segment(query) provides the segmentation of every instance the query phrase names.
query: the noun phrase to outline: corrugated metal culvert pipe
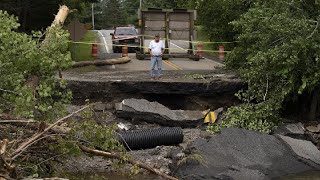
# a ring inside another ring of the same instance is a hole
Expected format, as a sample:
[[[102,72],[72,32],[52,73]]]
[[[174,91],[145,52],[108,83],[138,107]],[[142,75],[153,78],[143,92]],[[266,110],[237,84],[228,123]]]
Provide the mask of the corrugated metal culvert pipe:
[[[128,149],[134,150],[141,149],[153,148],[157,146],[164,145],[176,145],[183,142],[183,132],[181,127],[163,127],[165,128],[150,129],[138,130],[134,131],[122,132],[118,134],[118,140]]]

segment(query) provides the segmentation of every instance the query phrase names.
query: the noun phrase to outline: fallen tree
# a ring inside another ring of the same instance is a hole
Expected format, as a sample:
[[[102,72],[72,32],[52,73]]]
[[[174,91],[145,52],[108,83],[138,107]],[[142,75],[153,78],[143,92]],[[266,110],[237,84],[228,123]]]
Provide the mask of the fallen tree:
[[[177,178],[170,176],[162,172],[157,169],[151,167],[137,160],[134,160],[130,158],[128,159],[123,158],[120,154],[108,152],[103,151],[94,149],[81,145],[80,144],[80,149],[85,152],[88,153],[98,156],[101,156],[109,158],[123,160],[133,165],[135,165],[157,175],[159,175],[159,176],[169,180],[178,180]]]
[[[76,62],[73,64],[72,65],[73,68],[78,67],[82,67],[91,65],[100,66],[108,65],[121,64],[127,63],[131,61],[132,60],[128,57],[121,57],[123,58],[113,59],[102,60],[86,61]]]
[[[61,6],[60,10],[51,26],[47,29],[45,33],[41,32],[35,32],[31,35],[19,32],[17,32],[19,25],[16,18],[6,12],[0,10],[0,16],[1,22],[0,27],[1,31],[0,36],[0,64],[1,68],[0,79],[0,111],[9,114],[13,114],[18,117],[40,120],[52,120],[56,117],[62,115],[61,112],[63,105],[68,103],[71,98],[71,92],[67,90],[64,82],[55,78],[56,72],[70,66],[72,62],[70,53],[68,49],[69,35],[66,31],[61,28],[67,16],[69,9],[65,6]]]

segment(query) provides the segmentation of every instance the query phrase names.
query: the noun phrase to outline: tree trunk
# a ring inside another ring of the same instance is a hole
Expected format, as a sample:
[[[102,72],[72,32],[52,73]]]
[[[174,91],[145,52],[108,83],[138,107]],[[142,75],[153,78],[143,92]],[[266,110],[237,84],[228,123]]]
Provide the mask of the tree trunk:
[[[95,155],[104,157],[116,159],[124,161],[137,166],[155,174],[165,179],[172,180],[178,180],[178,179],[172,176],[166,174],[157,169],[151,167],[139,161],[131,159],[132,158],[124,158],[119,154],[110,152],[102,151],[86,147],[86,146],[81,145],[79,146],[82,151]]]
[[[46,33],[47,33],[45,38],[42,43],[41,48],[46,48],[47,44],[48,45],[50,41],[50,39],[55,35],[51,33],[51,29],[58,26],[62,26],[64,23],[67,17],[69,12],[69,8],[67,6],[63,5],[62,7],[61,5],[59,11],[55,17],[55,18],[50,27],[48,28]]]
[[[72,66],[73,68],[78,67],[88,66],[91,65],[102,66],[107,65],[122,64],[130,62],[131,59],[128,57],[125,57],[116,59],[101,60],[87,61],[75,62]]]
[[[21,14],[22,14],[22,18],[20,19],[22,31],[26,31],[27,29],[27,23],[28,15],[30,11],[30,0],[25,0],[24,2],[24,6],[23,6]]]
[[[316,120],[316,116],[317,112],[318,101],[320,90],[319,86],[318,88],[317,86],[313,91],[311,95],[310,104],[309,108],[310,108],[308,113],[307,116],[307,120],[310,121],[314,121]]]

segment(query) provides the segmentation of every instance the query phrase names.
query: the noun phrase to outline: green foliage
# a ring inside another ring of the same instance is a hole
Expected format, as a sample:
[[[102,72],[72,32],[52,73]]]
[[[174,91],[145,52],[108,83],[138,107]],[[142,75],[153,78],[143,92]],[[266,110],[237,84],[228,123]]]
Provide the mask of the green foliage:
[[[274,111],[278,108],[273,103],[264,101],[266,102],[258,103],[260,104],[247,103],[236,106],[230,107],[224,115],[223,121],[219,124],[214,124],[207,127],[207,131],[214,133],[219,132],[223,128],[242,128],[255,131],[270,133],[272,128],[277,125],[281,121],[277,113],[276,115]]]
[[[263,3],[259,3],[247,13],[243,15],[240,20],[233,22],[236,28],[242,31],[239,37],[241,43],[230,55],[227,62],[229,67],[239,69],[242,77],[248,82],[250,82],[249,90],[255,95],[258,101],[263,100],[267,89],[267,98],[273,98],[278,97],[280,101],[301,93],[306,90],[313,90],[319,83],[319,68],[320,64],[318,58],[320,51],[318,31],[318,22],[320,18],[319,4],[312,4],[319,9],[309,12],[309,9],[303,1],[291,1],[287,0],[282,2],[274,1],[270,1]]]
[[[241,127],[265,132],[269,132],[272,127],[278,122],[280,110],[282,109],[283,102],[293,99],[305,92],[311,92],[319,87],[320,65],[319,59],[320,49],[319,43],[320,41],[318,26],[320,18],[320,5],[314,1],[308,3],[298,0],[285,0],[281,1],[272,0],[268,1],[259,1],[246,13],[242,15],[240,19],[231,23],[241,34],[238,36],[239,44],[227,58],[227,67],[239,71],[240,75],[248,84],[248,89],[245,93],[241,94],[241,99],[247,102],[239,107],[231,107],[226,114],[226,118],[220,127],[212,126],[208,129],[215,132],[221,127]]]
[[[249,0],[209,0],[205,1],[200,1],[197,9],[198,15],[198,23],[204,27],[204,31],[208,34],[210,41],[230,41],[230,42],[234,41],[234,37],[237,33],[237,31],[234,31],[233,26],[229,24],[231,22],[237,19],[244,13],[247,11],[253,1]]]
[[[208,42],[210,42],[210,38],[209,33],[202,27],[204,26],[198,26],[196,27],[197,35],[197,41]],[[217,51],[218,49],[219,44],[214,44],[206,43],[201,44],[203,45],[203,50],[208,50]],[[204,53],[212,56],[216,56],[218,54],[215,52],[204,52]],[[197,48],[196,46],[194,47]],[[196,45],[198,44],[194,44]]]
[[[202,165],[207,167],[207,161],[205,159],[204,160],[202,156],[199,152],[195,151],[196,152],[193,152],[187,156],[182,158],[181,160],[177,161],[177,165],[179,166],[187,164],[187,161],[190,160],[194,161]]]
[[[77,156],[81,155],[82,151],[79,146],[80,144],[89,147],[100,150],[105,151],[111,152],[119,154],[122,160],[115,160],[112,165],[116,168],[119,169],[123,168],[126,164],[125,160],[130,158],[125,149],[116,139],[115,125],[106,126],[98,125],[95,120],[98,118],[102,118],[106,114],[97,115],[90,107],[80,113],[75,119],[70,119],[67,127],[71,129],[68,133],[61,136],[59,135],[54,136],[54,141],[45,142],[41,142],[42,144],[37,146],[45,153],[34,154],[34,159],[25,162],[21,162],[21,165],[26,166],[25,171],[20,173],[26,176],[38,174],[41,176],[39,177],[47,176],[52,165],[52,163],[55,164],[55,157],[61,157],[58,159],[67,159],[71,156],[77,157]],[[131,174],[137,171],[136,167],[133,167]],[[91,177],[99,179],[97,175],[97,177]]]
[[[258,3],[247,13],[242,16],[240,20],[233,22],[236,28],[243,32],[238,36],[241,43],[230,55],[227,62],[230,68],[238,69],[241,75],[249,84],[249,90],[259,102],[265,99],[276,99],[280,102],[287,98],[293,97],[305,91],[312,91],[319,83],[319,70],[320,64],[318,58],[320,51],[319,40],[318,23],[320,19],[320,5],[313,3],[307,5],[303,1],[293,0],[286,0],[284,1],[270,1],[262,3]],[[309,10],[310,7],[316,7],[313,12]]]
[[[124,4],[117,0],[103,0],[95,6],[96,8],[96,12],[99,12],[99,15],[96,16],[96,25],[98,29],[101,28],[108,28],[116,26],[122,26],[127,25],[127,13],[123,6],[123,5]]]
[[[80,156],[82,151],[81,150],[75,141],[69,138],[57,136],[56,138],[57,142],[56,144],[49,145],[49,150],[56,153],[56,154],[67,155],[76,156]]]
[[[196,0],[144,0],[143,8],[159,8],[168,9],[181,8],[185,8],[194,9],[198,3],[198,1]]]
[[[69,13],[67,20],[68,21],[75,19],[79,19],[80,22],[85,23],[92,23],[91,16],[91,5],[89,1],[85,0],[61,0],[59,1],[63,1],[59,3],[66,5],[70,9],[74,11],[71,13]]]
[[[201,74],[188,74],[184,76],[185,78],[190,79],[205,79],[205,76],[207,75]]]
[[[118,142],[116,138],[115,131],[114,131],[116,127],[115,125],[108,127],[104,127],[99,125],[92,121],[88,120],[80,124],[75,126],[72,131],[72,134],[80,140],[84,140],[86,142],[90,142],[90,146],[101,148],[106,151],[110,151],[124,152],[125,148]]]
[[[71,93],[67,91],[65,82],[55,79],[56,70],[68,67],[71,63],[71,57],[68,51],[68,42],[69,34],[58,28],[51,29],[51,35],[50,43],[47,43],[46,47],[42,48],[39,40],[42,36],[41,32],[36,32],[31,36],[23,33],[19,33],[15,31],[19,26],[15,17],[11,16],[7,13],[0,10],[0,17],[1,21],[0,28],[0,79],[0,109],[13,111],[16,115],[28,118],[45,119],[52,119],[61,114],[63,107],[62,105],[68,102],[71,97]]]
[[[92,53],[92,45],[90,44],[80,44],[72,43],[74,44],[70,44],[71,53],[72,55],[72,59],[75,61],[84,61],[93,60]],[[88,31],[80,41],[81,42],[89,43],[94,42],[96,41],[97,35],[96,33],[92,31]]]
[[[152,0],[154,1],[150,0],[145,0],[144,3],[144,7],[157,8],[161,8],[165,9],[176,8],[178,7],[177,2],[174,0]]]
[[[200,3],[200,0],[176,0],[178,7],[179,8],[195,9],[197,8]]]
[[[198,2],[197,0],[144,0],[142,6],[144,8],[162,8],[167,9],[180,8],[184,8],[195,9]],[[123,2],[124,10],[126,11],[127,17],[127,21],[129,24],[133,24],[136,26],[137,26],[138,20],[138,9],[140,6],[140,1],[138,0],[124,0]]]

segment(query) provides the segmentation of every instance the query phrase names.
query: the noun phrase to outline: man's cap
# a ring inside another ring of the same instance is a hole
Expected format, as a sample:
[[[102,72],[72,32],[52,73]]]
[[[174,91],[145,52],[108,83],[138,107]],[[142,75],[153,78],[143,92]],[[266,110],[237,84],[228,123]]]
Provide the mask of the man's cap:
[[[156,35],[155,33],[155,37],[159,37],[161,36],[157,33]]]

